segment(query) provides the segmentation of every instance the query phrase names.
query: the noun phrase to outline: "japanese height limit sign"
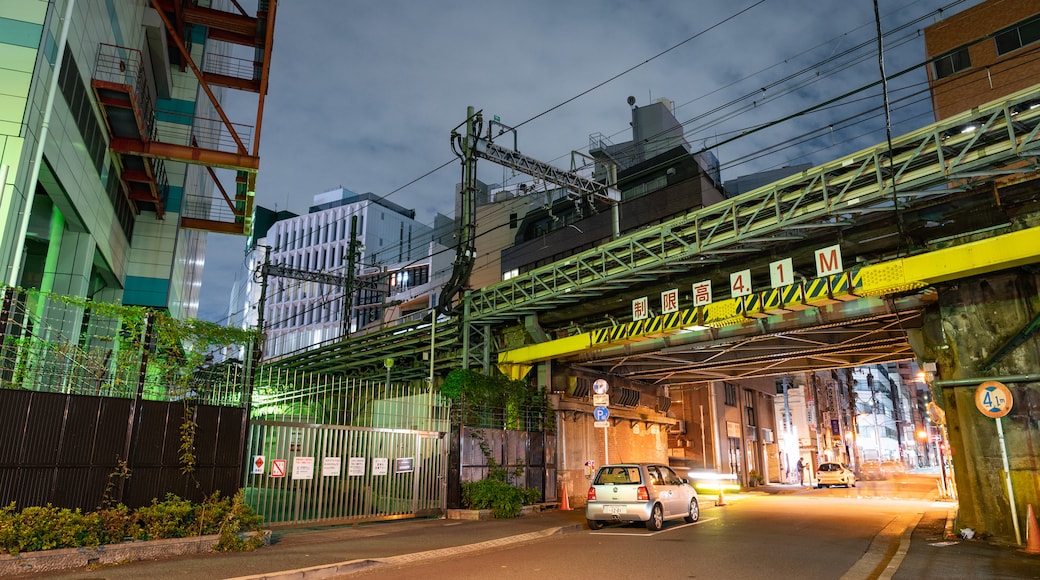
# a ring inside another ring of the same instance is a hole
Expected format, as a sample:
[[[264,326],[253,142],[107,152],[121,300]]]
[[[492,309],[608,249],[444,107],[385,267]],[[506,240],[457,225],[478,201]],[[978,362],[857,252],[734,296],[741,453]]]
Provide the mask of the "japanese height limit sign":
[[[986,416],[992,418],[999,418],[1007,415],[1010,411],[1013,405],[1013,398],[1011,392],[1004,384],[994,381],[986,381],[979,385],[975,394],[975,400],[977,408]]]

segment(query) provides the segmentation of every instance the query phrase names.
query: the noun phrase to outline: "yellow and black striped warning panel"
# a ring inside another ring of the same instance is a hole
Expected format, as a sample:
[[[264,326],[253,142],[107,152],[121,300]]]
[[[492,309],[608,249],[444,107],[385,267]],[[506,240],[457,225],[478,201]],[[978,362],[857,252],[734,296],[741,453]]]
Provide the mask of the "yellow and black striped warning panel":
[[[768,316],[763,309],[763,301],[761,293],[753,293],[737,299],[740,301],[739,309],[741,313],[744,317],[753,319],[764,318]]]
[[[834,303],[835,301],[831,295],[831,286],[829,277],[823,277],[821,278],[814,278],[809,280],[804,283],[804,299],[807,304],[814,306],[819,306]]]
[[[618,325],[606,328],[592,330],[592,344],[601,344],[613,342],[622,342],[636,337],[654,335],[681,328],[699,324],[698,309],[692,308]]]
[[[832,290],[832,297],[837,300],[844,301],[854,300],[860,298],[863,285],[863,278],[861,269],[855,269],[832,275],[829,278]]]
[[[805,303],[804,296],[804,285],[800,282],[780,288],[783,308],[793,311],[804,310],[811,307]]]
[[[763,306],[764,312],[768,314],[781,314],[789,311],[783,307],[783,295],[780,288],[774,288],[774,289],[762,292]]]

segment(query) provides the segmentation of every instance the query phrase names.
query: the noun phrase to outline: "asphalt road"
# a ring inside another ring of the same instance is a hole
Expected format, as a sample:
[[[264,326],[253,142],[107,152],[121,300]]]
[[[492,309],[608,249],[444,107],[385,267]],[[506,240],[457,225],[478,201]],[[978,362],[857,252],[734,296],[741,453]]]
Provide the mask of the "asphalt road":
[[[135,562],[110,567],[30,574],[29,578],[95,579],[180,578],[192,579],[307,580],[318,578],[565,578],[623,579],[632,578],[738,578],[859,579],[1040,578],[1040,555],[1026,555],[1012,547],[949,538],[946,525],[956,503],[936,500],[935,479],[913,475],[883,481],[861,483],[853,488],[812,489],[798,486],[769,486],[741,494],[727,494],[725,506],[714,506],[715,496],[702,495],[702,519],[696,525],[670,521],[662,531],[653,534],[640,525],[612,525],[594,533],[584,525],[583,510],[552,510],[510,520],[468,521],[434,519],[276,530],[273,545],[251,553],[215,554]]]
[[[353,578],[407,579],[412,578],[502,579],[560,578],[597,580],[623,578],[685,579],[694,578],[816,578],[867,578],[877,568],[891,562],[903,533],[914,528],[927,510],[945,512],[946,506],[918,500],[892,501],[834,497],[826,489],[802,494],[748,498],[704,511],[701,520],[694,524],[671,522],[660,532],[650,532],[640,525],[616,525],[594,532],[589,530],[489,552],[364,573]],[[878,536],[885,539],[874,547]]]

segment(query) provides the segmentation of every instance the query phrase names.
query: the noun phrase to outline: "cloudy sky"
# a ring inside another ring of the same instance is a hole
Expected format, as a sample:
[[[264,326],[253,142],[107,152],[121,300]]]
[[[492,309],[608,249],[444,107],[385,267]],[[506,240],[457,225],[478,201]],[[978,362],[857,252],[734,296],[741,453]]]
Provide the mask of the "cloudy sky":
[[[723,179],[799,163],[819,164],[886,140],[879,67],[873,0],[607,0],[527,1],[283,0],[278,5],[270,82],[263,120],[256,202],[265,207],[305,213],[313,195],[342,186],[359,193],[372,192],[416,211],[418,220],[429,224],[437,212],[453,215],[455,188],[462,171],[450,148],[450,131],[464,121],[468,105],[517,128],[520,152],[563,168],[569,167],[571,150],[588,151],[589,136],[598,132],[617,144],[631,139],[629,96],[641,107],[663,97],[671,100],[693,149],[710,148],[722,163]],[[888,84],[893,137],[932,123],[923,67],[923,27],[975,5],[982,0],[877,0],[885,38],[884,67],[889,76],[910,69]],[[242,275],[244,237],[210,235],[199,318],[225,321],[231,284]],[[478,178],[490,184],[523,180],[488,162],[479,162]],[[255,102],[234,94],[228,109],[249,121],[255,114]]]

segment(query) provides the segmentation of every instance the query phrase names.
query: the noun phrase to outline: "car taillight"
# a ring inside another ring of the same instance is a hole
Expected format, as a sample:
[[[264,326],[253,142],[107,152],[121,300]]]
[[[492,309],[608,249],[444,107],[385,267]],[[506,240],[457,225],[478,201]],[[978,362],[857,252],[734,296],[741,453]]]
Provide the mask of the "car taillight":
[[[637,499],[641,501],[649,501],[649,495],[646,487],[640,486],[637,490]]]
[[[587,493],[587,501],[595,501],[596,499],[596,491],[594,487],[590,486]]]

